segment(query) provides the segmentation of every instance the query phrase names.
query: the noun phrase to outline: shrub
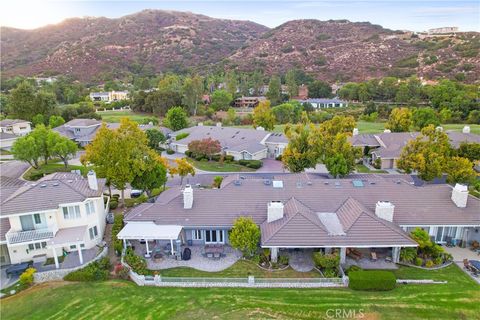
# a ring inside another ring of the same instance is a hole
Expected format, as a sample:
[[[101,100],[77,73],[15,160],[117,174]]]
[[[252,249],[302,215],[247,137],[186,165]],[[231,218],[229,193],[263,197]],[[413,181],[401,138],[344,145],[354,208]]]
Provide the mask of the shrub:
[[[175,153],[175,151],[171,149],[167,149],[166,152],[167,154],[171,155]]]
[[[206,159],[204,155],[197,155],[195,158],[196,161],[203,161],[201,160]]]
[[[443,263],[443,259],[442,257],[438,257],[434,259],[433,262],[435,265],[441,265]]]
[[[226,160],[224,161],[234,161],[234,156],[230,155],[225,155],[224,159]]]
[[[241,251],[246,256],[253,256],[257,249],[260,239],[260,229],[258,225],[254,222],[252,218],[248,217],[240,217],[235,220],[233,227],[230,232],[229,237],[230,243],[232,247],[237,249]]]
[[[355,265],[351,265],[348,269],[345,270],[345,272],[347,275],[351,272],[363,270],[361,268]]]
[[[349,273],[349,287],[354,290],[361,290],[382,291],[386,291],[393,290],[396,285],[396,279],[395,275],[391,272],[387,271],[354,271]]]
[[[315,263],[316,266],[325,269],[331,269],[338,268],[339,263],[340,259],[339,255],[334,253],[330,254],[324,254],[320,252],[315,252],[313,255],[313,259]]]
[[[118,207],[118,202],[117,200],[113,200],[113,197],[112,200],[110,202],[110,209],[114,210],[115,209]]]
[[[261,168],[263,164],[262,161],[258,160],[252,160],[246,165],[248,168],[257,169]]]
[[[189,136],[189,133],[185,132],[183,133],[181,133],[176,136],[175,140],[178,141],[185,138]]]
[[[124,267],[123,265],[119,263],[119,264],[115,266],[115,270],[114,270],[116,275],[121,279],[128,280],[129,278],[129,273],[130,269],[128,267]]]
[[[215,188],[220,188],[221,184],[223,180],[223,177],[221,176],[215,176],[213,182],[212,186]]]
[[[325,278],[333,278],[337,277],[337,272],[333,269],[324,269],[326,270],[322,270],[324,271],[322,272]]]
[[[117,254],[121,253],[123,249],[123,241],[117,238],[117,235],[123,227],[123,217],[120,215],[115,215],[114,218],[114,223],[112,227],[112,237],[114,248]]]
[[[417,256],[417,249],[412,247],[406,247],[408,248],[403,248],[400,253],[400,259],[403,261],[411,263]]]
[[[434,266],[434,262],[431,260],[427,260],[425,264],[425,267],[430,268]]]
[[[289,261],[289,257],[286,255],[282,255],[278,257],[278,263],[282,265],[288,265]]]
[[[108,279],[109,274],[110,264],[109,258],[105,257],[101,259],[92,263],[81,269],[72,272],[68,274],[64,277],[64,280],[69,281],[100,281]]]
[[[187,150],[186,152],[185,150],[185,155],[188,157],[192,157],[193,152],[189,150]]]
[[[282,161],[282,155],[278,155],[275,159],[278,161]]]
[[[144,258],[137,256],[131,248],[128,248],[126,251],[125,258],[125,262],[131,267],[133,271],[137,273],[137,274],[144,275],[148,273],[146,260]]]
[[[19,280],[20,284],[24,286],[29,286],[33,283],[34,279],[34,274],[36,271],[36,269],[32,268],[28,268],[20,275]]]
[[[422,266],[423,262],[423,261],[420,257],[416,257],[414,262],[416,266]]]

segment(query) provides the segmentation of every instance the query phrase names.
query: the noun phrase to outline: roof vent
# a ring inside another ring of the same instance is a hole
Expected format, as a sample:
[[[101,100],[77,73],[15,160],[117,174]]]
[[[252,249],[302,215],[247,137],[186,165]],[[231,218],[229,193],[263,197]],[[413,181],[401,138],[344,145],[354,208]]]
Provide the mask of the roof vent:
[[[242,184],[240,180],[234,180],[234,185],[237,186],[241,186],[241,184]]]
[[[371,180],[370,185],[375,185],[377,183],[373,181],[372,182]]]
[[[265,181],[264,179],[264,185],[269,186],[273,183],[272,182],[270,179],[266,179]]]
[[[308,180],[307,185],[311,186],[313,184],[310,180],[309,182]]]
[[[40,188],[44,188],[47,187],[47,184],[43,183],[40,185]]]
[[[397,184],[401,184],[401,180],[396,180],[395,183]]]
[[[57,182],[55,182],[51,185],[55,186],[59,186],[59,183]]]
[[[297,181],[296,183],[296,187],[299,188],[303,188],[303,183],[301,181]]]
[[[335,181],[335,188],[341,188],[341,183],[337,181],[336,183]]]
[[[325,180],[324,185],[329,185],[329,183],[330,182],[326,181]]]
[[[239,178],[243,180],[247,179],[246,178],[245,176],[240,176]]]

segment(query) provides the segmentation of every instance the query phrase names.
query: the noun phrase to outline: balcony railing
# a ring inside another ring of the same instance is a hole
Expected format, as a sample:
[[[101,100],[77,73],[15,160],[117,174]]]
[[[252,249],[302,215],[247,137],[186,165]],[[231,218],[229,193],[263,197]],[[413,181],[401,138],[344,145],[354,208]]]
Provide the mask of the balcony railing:
[[[55,230],[46,228],[44,229],[38,229],[26,231],[13,231],[11,230],[7,232],[6,237],[9,244],[15,244],[24,242],[28,242],[53,238],[55,234]]]

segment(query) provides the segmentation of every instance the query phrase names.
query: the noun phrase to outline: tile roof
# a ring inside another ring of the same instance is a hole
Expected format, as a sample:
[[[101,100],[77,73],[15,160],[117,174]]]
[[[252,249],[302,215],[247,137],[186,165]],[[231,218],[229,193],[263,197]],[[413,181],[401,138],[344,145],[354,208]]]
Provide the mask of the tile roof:
[[[283,181],[283,188],[274,188],[264,183],[264,179],[253,176],[246,176],[237,186],[234,182],[236,178],[225,178],[220,189],[204,189],[194,188],[193,209],[183,209],[183,201],[181,191],[178,187],[158,197],[157,203],[139,205],[131,210],[126,217],[126,221],[154,221],[158,224],[171,224],[187,226],[219,226],[230,227],[236,218],[250,215],[259,226],[267,219],[267,204],[271,201],[282,201],[286,204],[293,197],[296,201],[297,208],[301,204],[313,212],[336,212],[345,230],[349,231],[354,221],[364,215],[363,221],[374,219],[367,214],[375,211],[375,206],[378,201],[391,201],[395,206],[393,221],[396,225],[480,225],[480,199],[470,196],[466,208],[457,208],[451,199],[452,187],[445,184],[418,187],[402,179],[388,179],[378,175],[363,181],[364,187],[354,187],[351,179],[323,179],[304,174],[283,174],[272,178]],[[303,214],[308,210],[302,210],[302,216],[295,219],[307,219]]]
[[[29,121],[17,119],[5,119],[0,121],[0,127],[7,127],[15,124],[22,123],[30,123]]]
[[[99,186],[98,190],[90,190],[87,179],[79,175],[72,173],[54,173],[43,178],[33,183],[22,186],[13,192],[6,198],[2,199],[0,215],[8,215],[28,212],[48,210],[53,209],[57,209],[60,204],[77,202],[81,202],[90,197],[98,197],[102,195],[103,190],[105,183],[105,179],[97,179]],[[0,191],[4,191],[3,185]]]
[[[96,126],[100,126],[102,123],[102,121],[94,119],[74,119],[65,123],[64,126],[69,127],[79,127]]]

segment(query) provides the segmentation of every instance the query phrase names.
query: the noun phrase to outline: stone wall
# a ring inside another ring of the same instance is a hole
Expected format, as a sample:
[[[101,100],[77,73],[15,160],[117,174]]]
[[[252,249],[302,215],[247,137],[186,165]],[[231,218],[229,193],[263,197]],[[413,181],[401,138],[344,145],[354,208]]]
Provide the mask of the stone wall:
[[[103,251],[92,260],[80,266],[72,268],[66,269],[56,269],[48,271],[40,272],[36,272],[34,275],[34,282],[37,283],[47,282],[48,281],[63,280],[63,277],[72,272],[83,268],[89,264],[98,260],[108,255],[108,248],[106,245],[103,249]]]

